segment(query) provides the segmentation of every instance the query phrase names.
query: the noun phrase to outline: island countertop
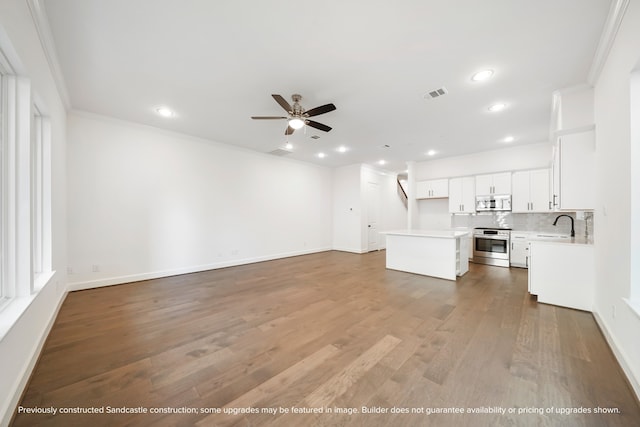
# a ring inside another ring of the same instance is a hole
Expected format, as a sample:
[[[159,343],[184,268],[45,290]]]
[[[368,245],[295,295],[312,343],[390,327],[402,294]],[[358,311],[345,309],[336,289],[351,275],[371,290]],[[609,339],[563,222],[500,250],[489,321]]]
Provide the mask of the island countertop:
[[[388,235],[409,236],[421,237],[444,238],[448,238],[452,239],[464,236],[470,233],[467,231],[444,229],[403,229],[399,230],[394,230],[379,232],[382,234]]]

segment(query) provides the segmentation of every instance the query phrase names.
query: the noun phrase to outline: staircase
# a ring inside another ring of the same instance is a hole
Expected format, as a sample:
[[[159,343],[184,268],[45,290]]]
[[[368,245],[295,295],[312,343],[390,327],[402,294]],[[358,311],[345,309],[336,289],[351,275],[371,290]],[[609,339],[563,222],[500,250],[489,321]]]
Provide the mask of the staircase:
[[[397,193],[406,208],[408,208],[408,199],[405,186],[406,186],[407,180],[407,174],[398,174],[397,177]]]

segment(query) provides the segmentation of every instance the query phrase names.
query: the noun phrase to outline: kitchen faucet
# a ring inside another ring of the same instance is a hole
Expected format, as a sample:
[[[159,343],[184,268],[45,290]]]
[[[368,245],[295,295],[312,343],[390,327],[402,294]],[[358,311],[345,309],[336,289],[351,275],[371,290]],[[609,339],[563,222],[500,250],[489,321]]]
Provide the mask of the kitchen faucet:
[[[564,214],[560,214],[562,215],[557,216],[554,222],[553,221],[553,226],[556,226],[559,218],[564,217],[568,217],[571,221],[571,230],[570,235],[571,237],[575,237],[574,223],[574,219],[570,215]]]

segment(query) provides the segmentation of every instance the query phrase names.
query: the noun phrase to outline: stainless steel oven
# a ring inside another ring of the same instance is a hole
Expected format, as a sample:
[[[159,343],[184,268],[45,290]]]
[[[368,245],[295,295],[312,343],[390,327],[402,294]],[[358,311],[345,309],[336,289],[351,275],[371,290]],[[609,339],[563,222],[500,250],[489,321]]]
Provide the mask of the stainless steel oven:
[[[494,228],[475,228],[473,234],[473,262],[505,267],[509,267],[510,247],[510,229]]]

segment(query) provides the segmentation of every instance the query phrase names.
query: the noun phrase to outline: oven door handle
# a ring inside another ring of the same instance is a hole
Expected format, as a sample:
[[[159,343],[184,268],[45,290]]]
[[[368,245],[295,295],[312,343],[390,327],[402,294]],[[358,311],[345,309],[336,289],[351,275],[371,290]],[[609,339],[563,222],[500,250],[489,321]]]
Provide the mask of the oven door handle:
[[[509,237],[505,236],[486,235],[475,235],[474,238],[479,238],[495,240],[505,240],[505,241],[509,240]]]

